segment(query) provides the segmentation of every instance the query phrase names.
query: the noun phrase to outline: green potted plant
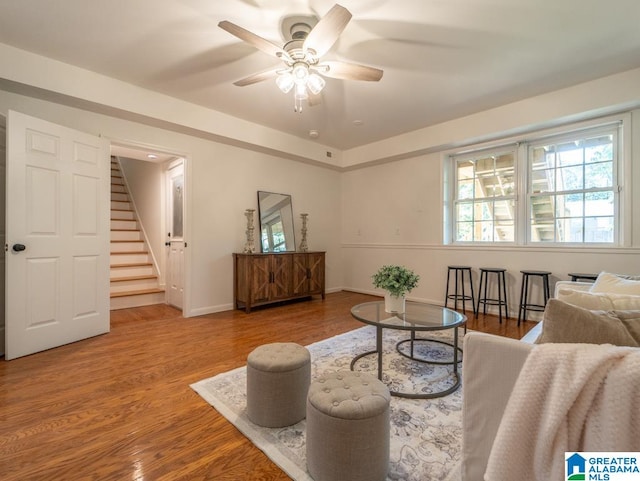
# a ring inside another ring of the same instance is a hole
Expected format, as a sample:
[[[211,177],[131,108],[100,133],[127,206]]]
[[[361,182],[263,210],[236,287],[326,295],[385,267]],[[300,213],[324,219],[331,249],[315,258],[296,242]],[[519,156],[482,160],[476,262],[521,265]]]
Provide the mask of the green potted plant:
[[[419,277],[413,271],[403,266],[393,265],[383,265],[372,277],[374,286],[385,290],[385,312],[404,312],[404,307],[405,295],[418,285]]]

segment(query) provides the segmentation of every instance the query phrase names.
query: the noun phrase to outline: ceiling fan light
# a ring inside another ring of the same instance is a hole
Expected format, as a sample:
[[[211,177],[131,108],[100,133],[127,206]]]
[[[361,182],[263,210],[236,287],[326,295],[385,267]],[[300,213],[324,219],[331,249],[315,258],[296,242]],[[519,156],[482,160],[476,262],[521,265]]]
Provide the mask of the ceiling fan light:
[[[309,76],[309,69],[308,65],[302,62],[298,62],[298,63],[294,65],[292,70],[292,74],[296,83],[306,84],[307,80]]]
[[[312,94],[316,95],[319,94],[324,87],[326,83],[324,79],[318,74],[313,73],[309,75],[307,81],[307,85]]]
[[[296,83],[295,94],[295,99],[298,100],[304,100],[308,99],[308,94],[307,90],[306,85],[300,83]]]
[[[279,89],[284,93],[288,93],[293,87],[295,83],[294,79],[291,73],[287,72],[279,75],[276,79],[276,83]]]

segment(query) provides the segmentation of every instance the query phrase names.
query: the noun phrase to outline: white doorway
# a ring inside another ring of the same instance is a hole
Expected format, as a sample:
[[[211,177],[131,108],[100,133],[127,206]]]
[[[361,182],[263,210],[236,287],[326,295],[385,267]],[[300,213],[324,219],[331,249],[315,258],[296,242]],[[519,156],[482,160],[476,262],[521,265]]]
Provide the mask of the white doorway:
[[[7,122],[6,217],[5,261],[6,265],[5,356],[7,360],[59,346],[107,332],[110,328],[109,303],[109,142],[101,138],[18,113],[9,110]]]
[[[184,303],[184,252],[186,247],[184,232],[185,206],[185,193],[184,162],[182,158],[168,163],[166,174],[166,213],[167,239],[165,244],[167,255],[166,295],[167,303],[182,310]]]
[[[187,249],[189,228],[188,219],[188,210],[189,160],[187,156],[163,147],[129,141],[111,140],[111,154],[120,159],[123,172],[133,204],[148,241],[164,294],[164,302],[182,310],[184,316],[188,316],[190,307],[188,286],[189,258]],[[176,190],[175,200],[172,189]],[[180,198],[176,197],[179,190]]]

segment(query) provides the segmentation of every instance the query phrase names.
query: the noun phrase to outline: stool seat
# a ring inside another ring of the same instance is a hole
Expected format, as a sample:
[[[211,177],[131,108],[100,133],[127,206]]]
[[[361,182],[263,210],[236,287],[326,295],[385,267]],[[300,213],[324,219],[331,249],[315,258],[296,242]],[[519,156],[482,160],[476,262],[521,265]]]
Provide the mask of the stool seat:
[[[519,326],[522,320],[526,320],[526,315],[527,311],[544,311],[547,302],[550,296],[549,277],[552,273],[548,271],[536,270],[521,270],[522,275],[522,281],[517,325]],[[542,285],[543,299],[544,303],[542,304],[534,303],[530,302],[530,293],[529,288],[532,277],[541,277]]]
[[[255,424],[266,427],[281,427],[294,424],[305,418],[306,412],[306,401],[311,375],[311,360],[309,350],[295,343],[272,343],[257,347],[247,357],[247,416]]]
[[[388,472],[390,453],[390,392],[386,385],[370,374],[350,371],[340,371],[324,374],[310,385],[307,401],[306,440],[307,469],[315,481],[385,481]]]
[[[593,281],[597,280],[598,274],[586,273],[571,273],[567,274],[571,277],[571,281],[580,281],[578,280],[586,281],[590,281],[595,282]]]
[[[480,308],[480,304],[483,304],[483,314],[486,314],[486,305],[492,305],[498,306],[499,323],[502,323],[503,311],[504,306],[504,315],[505,319],[509,319],[508,310],[508,304],[506,286],[506,269],[494,267],[480,267],[480,281],[477,305],[476,310],[476,318],[477,320]],[[495,274],[497,282],[497,297],[493,298],[488,297],[489,274]]]

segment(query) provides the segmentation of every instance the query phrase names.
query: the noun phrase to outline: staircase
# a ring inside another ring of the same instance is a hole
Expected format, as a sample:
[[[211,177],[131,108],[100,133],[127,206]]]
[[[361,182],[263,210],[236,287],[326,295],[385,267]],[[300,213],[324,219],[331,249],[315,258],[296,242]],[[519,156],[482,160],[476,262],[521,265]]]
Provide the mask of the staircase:
[[[157,274],[147,244],[144,239],[123,178],[118,161],[112,156],[111,161],[111,221],[110,286],[111,310],[162,303],[166,302],[164,289],[160,288]]]

